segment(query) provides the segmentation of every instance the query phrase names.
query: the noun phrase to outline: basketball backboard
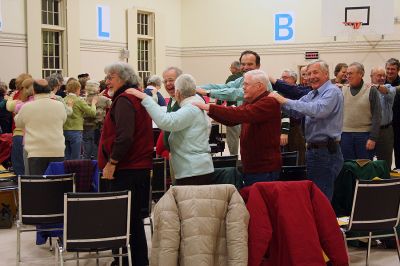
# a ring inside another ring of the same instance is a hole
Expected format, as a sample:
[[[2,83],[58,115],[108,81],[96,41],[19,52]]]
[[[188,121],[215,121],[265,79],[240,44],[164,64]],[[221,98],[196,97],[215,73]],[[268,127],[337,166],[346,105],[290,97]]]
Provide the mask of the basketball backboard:
[[[323,36],[346,36],[349,34],[349,30],[356,30],[359,35],[380,35],[393,33],[394,29],[394,0],[322,0],[322,7],[321,28]],[[354,29],[350,27],[344,22],[361,22],[362,26],[358,29]]]

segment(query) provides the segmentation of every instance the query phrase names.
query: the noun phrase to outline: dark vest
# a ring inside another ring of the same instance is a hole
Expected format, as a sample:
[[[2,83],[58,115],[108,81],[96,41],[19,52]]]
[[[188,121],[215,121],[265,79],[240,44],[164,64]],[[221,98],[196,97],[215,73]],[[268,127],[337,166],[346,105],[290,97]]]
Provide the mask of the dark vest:
[[[125,97],[131,102],[133,107],[135,110],[135,129],[134,134],[132,137],[134,141],[131,146],[128,153],[124,157],[117,165],[117,170],[124,169],[152,169],[152,163],[153,141],[152,125],[152,121],[146,110],[135,96],[123,92],[114,99],[111,109],[118,103],[118,99],[121,97]],[[99,145],[98,160],[99,166],[102,170],[104,168],[111,154],[113,144],[116,137],[116,132],[115,121],[112,120],[111,115],[111,110],[110,110],[105,118]]]
[[[176,100],[174,104],[172,107],[172,98],[170,98],[170,99],[167,106],[167,112],[174,112],[180,109],[180,107]],[[166,131],[164,131],[163,139],[164,145],[169,152],[170,149],[168,140],[170,133],[171,132]]]

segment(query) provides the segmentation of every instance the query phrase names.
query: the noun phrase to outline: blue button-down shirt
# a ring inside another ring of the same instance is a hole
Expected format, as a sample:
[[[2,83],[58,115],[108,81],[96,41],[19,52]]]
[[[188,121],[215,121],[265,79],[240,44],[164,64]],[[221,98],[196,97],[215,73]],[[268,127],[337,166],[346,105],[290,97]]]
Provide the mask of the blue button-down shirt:
[[[396,91],[395,87],[394,87],[389,84],[385,84],[384,86],[388,89],[388,93],[386,94],[379,93],[379,97],[381,105],[382,113],[381,126],[386,125],[387,125],[392,122],[393,116],[393,111],[392,107],[394,102],[395,94],[396,96]]]
[[[297,118],[305,117],[305,137],[307,142],[310,143],[323,142],[328,140],[328,138],[333,138],[336,140],[340,140],[343,126],[343,95],[341,91],[337,86],[332,84],[331,81],[326,81],[319,89],[310,91],[309,93],[298,100],[288,100],[286,104],[283,105],[283,110],[289,113],[290,116]]]

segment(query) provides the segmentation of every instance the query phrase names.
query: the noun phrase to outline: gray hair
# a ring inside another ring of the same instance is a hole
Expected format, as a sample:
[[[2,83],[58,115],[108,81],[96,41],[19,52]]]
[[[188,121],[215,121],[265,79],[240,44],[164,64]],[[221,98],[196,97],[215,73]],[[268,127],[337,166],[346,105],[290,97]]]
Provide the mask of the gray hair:
[[[231,66],[235,68],[240,69],[241,65],[239,61],[233,61],[231,64]]]
[[[325,71],[329,76],[329,65],[323,60],[315,60],[311,62],[307,65],[307,70],[308,68],[308,67],[315,64],[319,64],[320,67],[322,71]]]
[[[156,75],[152,75],[148,78],[147,83],[147,85],[160,86],[162,85],[162,78],[160,76]]]
[[[288,69],[284,69],[282,73],[283,73],[287,72],[289,76],[295,78],[293,79],[297,80],[298,76],[296,72],[292,70]]]
[[[53,74],[46,78],[46,79],[51,90],[52,90],[56,87],[60,85],[60,83],[59,79]]]
[[[365,73],[365,72],[363,64],[362,64],[358,62],[354,62],[350,64],[349,67],[353,66],[357,68],[358,72],[362,74],[363,76]]]
[[[167,72],[171,70],[174,70],[176,74],[176,77],[179,77],[183,73],[181,69],[177,67],[171,66],[167,68],[163,71],[163,75]]]
[[[104,71],[107,75],[110,74],[114,74],[118,75],[120,79],[124,81],[125,83],[129,83],[131,85],[139,85],[139,78],[136,74],[132,67],[127,63],[123,62],[115,62],[105,67]]]
[[[175,83],[175,87],[177,91],[179,91],[182,97],[183,98],[187,98],[195,95],[196,91],[196,84],[195,80],[192,75],[188,74],[182,74],[176,79]]]
[[[254,69],[256,70],[252,70],[245,73],[245,76],[251,76],[253,80],[254,81],[262,83],[266,88],[267,90],[272,91],[272,87],[270,83],[269,79],[266,73],[263,71],[259,69]]]

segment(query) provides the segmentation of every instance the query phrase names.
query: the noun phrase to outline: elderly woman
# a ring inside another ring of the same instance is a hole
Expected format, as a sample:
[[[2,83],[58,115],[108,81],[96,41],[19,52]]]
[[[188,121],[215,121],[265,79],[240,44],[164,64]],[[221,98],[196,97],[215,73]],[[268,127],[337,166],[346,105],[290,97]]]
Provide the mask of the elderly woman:
[[[193,102],[204,102],[200,97],[196,95],[196,87],[194,79],[191,75],[185,74],[178,77],[175,83],[175,99],[181,108],[175,112],[166,113],[150,96],[136,90],[128,90],[127,92],[143,100],[142,104],[160,129],[171,132],[169,139],[171,162],[172,167],[174,170],[177,185],[200,185],[211,184],[214,170],[208,141],[211,124],[206,113],[192,105]]]
[[[150,96],[151,96],[155,102],[156,102],[161,106],[166,106],[166,103],[164,98],[159,91],[161,87],[162,81],[161,77],[156,75],[153,75],[148,78],[146,88],[143,92]]]
[[[143,221],[141,218],[141,212],[142,201],[148,191],[144,191],[145,182],[150,179],[150,171],[152,167],[153,138],[152,127],[152,122],[150,117],[137,98],[130,94],[126,93],[127,88],[138,88],[139,78],[128,63],[118,62],[105,67],[105,72],[107,75],[107,84],[109,88],[108,94],[113,97],[111,107],[104,121],[102,133],[100,140],[98,154],[99,166],[103,171],[103,178],[110,179],[110,189],[113,191],[128,190],[132,190],[131,205],[132,206],[130,227],[131,235],[130,242],[132,246],[132,258],[133,264],[141,266],[149,264],[146,238],[145,234]],[[116,260],[113,265],[118,265]]]

